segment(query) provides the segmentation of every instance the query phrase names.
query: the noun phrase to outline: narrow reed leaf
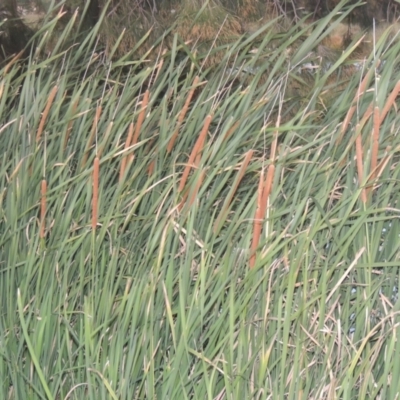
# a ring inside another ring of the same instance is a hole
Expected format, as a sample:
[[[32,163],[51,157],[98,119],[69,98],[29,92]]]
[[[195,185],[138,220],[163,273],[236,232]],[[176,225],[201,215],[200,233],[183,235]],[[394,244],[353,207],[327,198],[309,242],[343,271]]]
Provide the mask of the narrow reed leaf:
[[[21,293],[19,287],[17,290],[17,300],[19,320],[21,325],[22,330],[24,339],[28,348],[35,370],[39,377],[42,387],[46,394],[48,400],[53,400],[54,398],[46,382],[46,379],[42,370],[39,360],[38,355],[35,354],[34,348],[30,339],[29,334],[28,326],[26,324],[24,316],[24,308],[22,304]],[[45,319],[42,323],[46,323]]]
[[[376,170],[378,163],[379,140],[380,128],[381,120],[379,107],[375,107],[374,110],[373,126],[372,139],[371,163],[370,172],[369,170],[370,176],[369,182],[374,180],[376,176],[377,171]]]
[[[40,220],[40,237],[42,240],[45,236],[46,222],[45,224],[46,210],[46,200],[47,186],[47,182],[44,178],[41,182],[41,199]]]
[[[356,138],[355,142],[356,150],[356,159],[358,175],[358,179],[361,190],[361,199],[363,203],[366,203],[367,199],[366,192],[364,187],[361,188],[364,179],[363,158],[362,140],[361,133],[359,129],[358,130],[359,126],[357,124],[356,129]]]
[[[115,392],[112,388],[110,382],[105,378],[103,374],[102,374],[97,370],[95,370],[91,368],[89,368],[89,371],[96,373],[98,375],[105,386],[109,394],[113,400],[118,400],[118,398]]]
[[[271,146],[270,157],[271,162],[274,162],[276,157],[276,153],[278,142],[279,128],[280,126],[281,116],[279,113],[277,120],[275,128],[276,128],[274,135],[273,141]]]

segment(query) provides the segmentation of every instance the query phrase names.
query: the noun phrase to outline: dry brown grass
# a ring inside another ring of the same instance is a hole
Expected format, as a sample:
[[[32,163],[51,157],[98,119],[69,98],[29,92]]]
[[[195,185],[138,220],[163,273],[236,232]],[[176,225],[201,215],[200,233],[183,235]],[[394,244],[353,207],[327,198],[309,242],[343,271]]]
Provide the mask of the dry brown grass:
[[[230,43],[236,40],[240,37],[242,30],[241,25],[237,18],[227,12],[222,6],[215,4],[209,4],[200,15],[197,15],[199,10],[188,7],[182,9],[178,18],[176,26],[173,32],[177,34],[187,44],[197,45],[201,51],[207,52],[214,48],[226,43]],[[208,56],[204,64],[206,67],[217,64],[225,57],[225,51],[219,51]]]

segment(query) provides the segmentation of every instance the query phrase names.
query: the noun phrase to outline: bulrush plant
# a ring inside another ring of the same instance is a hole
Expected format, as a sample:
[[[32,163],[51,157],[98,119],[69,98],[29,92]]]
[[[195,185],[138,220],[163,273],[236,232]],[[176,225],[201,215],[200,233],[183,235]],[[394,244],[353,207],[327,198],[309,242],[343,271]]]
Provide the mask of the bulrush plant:
[[[385,50],[377,43],[376,52],[382,58],[378,76],[372,63],[348,77],[348,84],[324,109],[318,102],[327,76],[317,77],[300,100],[283,91],[289,75],[295,76],[305,55],[315,50],[313,40],[305,41],[288,55],[285,51],[304,29],[294,25],[289,33],[265,33],[267,39],[253,35],[215,49],[222,60],[209,71],[199,67],[208,56],[176,41],[174,46],[155,63],[135,58],[136,48],[124,58],[111,60],[96,45],[96,28],[70,47],[56,46],[57,51],[40,60],[35,52],[23,65],[17,60],[0,71],[0,355],[0,399],[250,399],[376,399],[395,399],[400,391],[400,381],[394,378],[400,367],[399,313],[398,306],[400,227],[398,197],[400,177],[397,101],[399,90],[395,70],[400,52],[398,42]],[[239,72],[261,64],[250,80]],[[360,202],[360,190],[372,187],[367,199]],[[277,43],[273,50],[268,46],[272,35]],[[315,28],[324,33],[325,20]],[[249,58],[249,49],[258,48]],[[155,159],[151,174],[147,169]]]
[[[278,141],[278,131],[280,124],[281,115],[279,110],[273,141],[271,145],[270,156],[270,160],[271,164],[268,166],[266,178],[264,183],[264,165],[262,168],[259,182],[257,198],[257,206],[254,220],[253,235],[251,249],[251,254],[249,264],[250,268],[254,267],[256,259],[256,251],[258,247],[260,239],[262,227],[269,204],[268,205],[272,187],[275,171],[276,152]]]

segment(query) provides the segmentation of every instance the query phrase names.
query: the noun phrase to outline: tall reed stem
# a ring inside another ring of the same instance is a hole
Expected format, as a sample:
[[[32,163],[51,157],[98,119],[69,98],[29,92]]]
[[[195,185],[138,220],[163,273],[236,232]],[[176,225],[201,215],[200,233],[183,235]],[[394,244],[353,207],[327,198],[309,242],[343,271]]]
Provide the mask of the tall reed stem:
[[[359,185],[361,186],[362,185],[364,173],[363,168],[363,154],[362,143],[361,132],[359,128],[359,125],[357,125],[356,130],[356,138],[355,142],[356,146],[356,156],[357,168],[359,180]],[[361,190],[361,201],[365,204],[367,201],[366,191],[364,187]]]
[[[257,206],[255,214],[253,229],[252,241],[251,248],[251,254],[249,264],[250,268],[254,267],[256,259],[256,251],[259,244],[261,234],[262,222],[263,218],[262,217],[263,213],[262,208],[263,188],[264,182],[264,169],[262,169],[259,180],[257,199]]]
[[[96,156],[94,160],[93,181],[92,205],[92,230],[95,231],[96,229],[98,217],[98,196],[99,174],[99,157]]]
[[[371,158],[370,177],[370,181],[374,180],[376,176],[376,170],[378,163],[379,138],[380,132],[380,125],[381,121],[379,109],[378,107],[375,107],[374,110],[373,128],[372,137],[372,145]]]

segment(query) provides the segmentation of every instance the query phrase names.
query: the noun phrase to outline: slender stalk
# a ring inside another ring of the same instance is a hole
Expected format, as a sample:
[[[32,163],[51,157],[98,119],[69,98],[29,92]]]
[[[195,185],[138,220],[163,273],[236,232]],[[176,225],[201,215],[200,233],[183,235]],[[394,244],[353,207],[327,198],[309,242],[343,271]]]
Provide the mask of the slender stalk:
[[[47,182],[44,178],[41,182],[41,201],[40,222],[40,237],[42,240],[45,236],[45,231],[46,227],[45,225],[46,205],[47,184]]]
[[[46,106],[42,115],[42,116],[38,129],[36,137],[36,141],[39,142],[41,135],[43,131],[46,120],[58,89],[58,87],[54,86],[50,93],[49,97],[47,101]]]
[[[95,231],[96,229],[98,217],[98,195],[99,173],[99,157],[96,156],[94,160],[93,181],[92,205],[92,230]]]
[[[200,153],[203,148],[206,136],[208,132],[208,129],[212,119],[212,115],[208,115],[205,119],[204,123],[203,128],[194,146],[182,176],[178,190],[180,192],[182,191],[185,185],[189,175],[192,166],[198,166]]]
[[[189,108],[189,106],[193,96],[199,80],[199,76],[195,76],[191,89],[189,92],[184,105],[179,115],[178,119],[177,126],[167,146],[167,152],[169,153],[172,151],[173,147],[178,135],[180,127]]]
[[[256,258],[256,250],[259,244],[261,234],[262,222],[262,213],[263,215],[262,208],[263,189],[264,179],[264,168],[261,171],[258,188],[257,205],[254,221],[253,230],[251,249],[251,254],[249,263],[249,267],[252,268],[254,267]]]
[[[380,125],[381,121],[379,109],[378,107],[375,107],[374,110],[373,130],[372,137],[372,145],[371,160],[370,177],[370,181],[374,180],[376,176],[376,170],[378,163],[379,138],[380,130]]]

